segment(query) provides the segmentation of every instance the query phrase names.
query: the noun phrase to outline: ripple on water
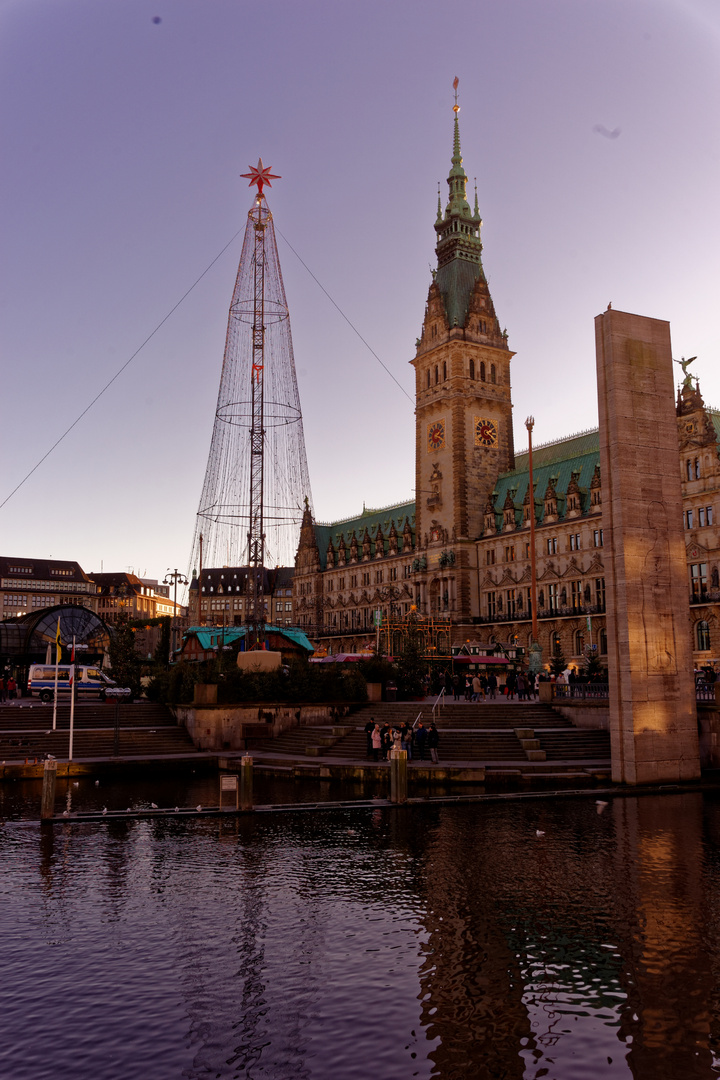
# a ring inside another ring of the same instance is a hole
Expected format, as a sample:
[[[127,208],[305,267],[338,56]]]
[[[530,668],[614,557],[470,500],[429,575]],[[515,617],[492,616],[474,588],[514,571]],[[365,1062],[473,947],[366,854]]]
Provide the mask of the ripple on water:
[[[600,817],[588,801],[288,815],[217,821],[206,819],[64,825],[51,832],[14,820],[0,829],[3,972],[3,1038],[0,1042],[1,1077],[111,1080],[227,1077],[326,1080],[498,1077],[537,1078],[704,1077],[718,1074],[707,1034],[717,1024],[720,808],[697,797],[695,802],[619,799]]]

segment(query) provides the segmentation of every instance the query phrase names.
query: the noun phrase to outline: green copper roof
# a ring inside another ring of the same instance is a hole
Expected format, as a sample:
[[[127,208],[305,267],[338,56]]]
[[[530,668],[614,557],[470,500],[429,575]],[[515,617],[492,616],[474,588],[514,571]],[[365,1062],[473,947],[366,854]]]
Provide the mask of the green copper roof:
[[[471,209],[466,197],[467,177],[462,165],[458,116],[455,111],[453,150],[450,172],[447,179],[449,190],[449,198],[443,217],[438,204],[438,216],[436,220],[438,269],[435,279],[444,301],[449,326],[465,326],[472,291],[478,279],[484,277],[481,262],[482,243],[480,237],[481,221],[476,203],[474,213]]]
[[[227,645],[244,638],[248,632],[247,627],[227,627],[197,626],[188,628],[182,637],[186,638],[191,635],[195,635],[204,650],[208,650],[217,646],[222,638],[222,644]],[[298,645],[309,652],[314,652],[314,647],[303,631],[276,626],[268,623],[264,628],[265,632],[277,633]]]
[[[551,478],[555,477],[555,489],[558,496],[558,514],[561,519],[564,515],[564,497],[574,472],[578,473],[578,483],[585,496],[584,512],[587,508],[590,485],[596,466],[600,463],[599,442],[599,429],[594,429],[583,433],[533,448],[533,477],[535,489],[536,521],[542,522],[544,515],[544,496]],[[523,503],[528,487],[528,453],[516,454],[516,469],[499,475],[495,488],[496,496],[494,502],[497,529],[502,529],[504,504],[509,490],[515,507],[516,524],[521,524]]]
[[[329,523],[316,523],[314,527],[322,568],[325,569],[328,545],[331,539],[336,552],[342,535],[348,549],[354,532],[361,552],[362,544],[366,528],[374,547],[375,538],[379,526],[383,531],[385,553],[388,549],[388,537],[393,524],[400,539],[399,547],[402,547],[402,536],[406,521],[408,519],[414,535],[415,521],[415,500],[377,509],[364,508],[362,514],[355,517]]]

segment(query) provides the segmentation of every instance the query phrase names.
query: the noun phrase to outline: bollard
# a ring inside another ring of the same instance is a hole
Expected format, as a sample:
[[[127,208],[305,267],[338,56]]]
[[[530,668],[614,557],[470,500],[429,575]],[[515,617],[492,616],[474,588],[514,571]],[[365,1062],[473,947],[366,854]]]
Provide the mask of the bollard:
[[[46,760],[44,766],[41,811],[41,820],[51,819],[54,815],[55,792],[57,772],[57,760]]]
[[[392,750],[390,756],[391,793],[390,798],[390,802],[401,804],[407,802],[407,751],[402,751]]]
[[[240,766],[240,808],[243,810],[251,810],[253,807],[253,758],[249,755],[242,755]]]

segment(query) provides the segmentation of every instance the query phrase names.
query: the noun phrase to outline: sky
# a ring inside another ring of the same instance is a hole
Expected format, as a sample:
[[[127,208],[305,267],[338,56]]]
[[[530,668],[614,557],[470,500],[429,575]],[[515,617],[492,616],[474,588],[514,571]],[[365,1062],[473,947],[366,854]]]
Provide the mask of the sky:
[[[526,445],[525,417],[533,412],[535,445],[597,425],[594,318],[608,306],[670,321],[674,357],[698,355],[693,367],[708,405],[720,407],[718,284],[720,280],[720,6],[713,0],[455,0],[450,6],[418,0],[265,0],[0,0],[0,352],[3,378],[0,443],[0,551],[7,556],[77,560],[86,571],[129,571],[162,580],[169,567],[186,571],[212,431],[227,318],[252,191],[240,176],[260,158],[281,176],[266,193],[274,218],[292,329],[315,513],[319,521],[336,520],[414,497],[413,368],[434,255],[438,182],[445,202],[452,147],[453,79],[458,76],[462,151],[471,191],[477,177],[486,276],[511,349],[516,448]]]

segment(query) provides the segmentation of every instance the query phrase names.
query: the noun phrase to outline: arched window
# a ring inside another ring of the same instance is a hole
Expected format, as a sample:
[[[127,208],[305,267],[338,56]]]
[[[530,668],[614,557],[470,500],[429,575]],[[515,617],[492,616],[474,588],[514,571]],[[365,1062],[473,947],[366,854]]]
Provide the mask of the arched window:
[[[437,385],[439,382],[439,370],[437,364],[435,367],[435,384]]]
[[[556,653],[561,651],[561,643],[560,634],[556,632],[552,632],[550,636],[550,655],[552,656]]]
[[[599,651],[601,655],[607,655],[608,650],[607,643],[607,636],[605,628],[601,628],[599,632]]]
[[[494,364],[491,364],[490,373],[490,380],[492,384],[496,383],[496,368]]]
[[[469,375],[471,379],[475,379],[475,370],[474,359],[470,357],[469,364]]]
[[[693,475],[692,464],[691,460],[688,459],[686,462],[686,470],[687,480],[689,481],[693,479]]]
[[[696,627],[697,649],[700,651],[706,651],[710,649],[710,640],[709,627],[707,621],[701,621],[697,623]]]
[[[583,656],[584,644],[584,632],[581,630],[576,630],[574,636],[574,655],[579,656]]]
[[[446,361],[443,361],[443,380],[444,382],[447,378],[447,365]]]
[[[480,367],[480,377],[481,381],[486,381],[486,371],[485,362],[481,360]]]

